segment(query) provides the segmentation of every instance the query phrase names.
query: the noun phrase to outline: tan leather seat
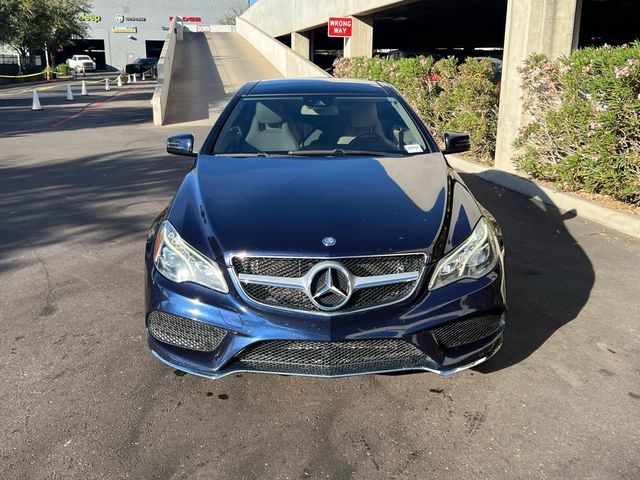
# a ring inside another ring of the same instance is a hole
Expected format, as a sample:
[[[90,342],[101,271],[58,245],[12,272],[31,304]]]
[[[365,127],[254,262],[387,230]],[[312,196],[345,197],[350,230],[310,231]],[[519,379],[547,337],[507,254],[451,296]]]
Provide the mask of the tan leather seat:
[[[257,102],[254,117],[250,128],[246,138],[246,142],[260,152],[279,151],[287,151],[299,149],[299,144],[288,122],[280,112],[276,111],[277,107],[273,105],[267,105],[261,102]]]
[[[338,140],[338,144],[347,145],[354,139],[359,136],[369,134],[375,134],[384,137],[383,129],[378,116],[378,111],[376,103],[372,101],[370,102],[358,102],[354,104],[351,110],[349,118],[349,131],[344,133]]]

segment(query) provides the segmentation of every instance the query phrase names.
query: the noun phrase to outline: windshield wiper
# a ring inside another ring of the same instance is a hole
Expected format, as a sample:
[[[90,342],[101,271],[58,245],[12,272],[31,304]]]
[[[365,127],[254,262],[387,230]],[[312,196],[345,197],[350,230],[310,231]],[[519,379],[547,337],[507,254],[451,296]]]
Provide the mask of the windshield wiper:
[[[386,156],[394,156],[402,153],[400,152],[387,152],[363,150],[335,149],[320,149],[316,150],[303,150],[289,151],[287,155],[294,156]]]
[[[248,157],[268,157],[273,156],[275,155],[263,152],[248,152],[244,153],[221,153],[215,154],[219,156],[234,157],[241,157],[239,158]]]

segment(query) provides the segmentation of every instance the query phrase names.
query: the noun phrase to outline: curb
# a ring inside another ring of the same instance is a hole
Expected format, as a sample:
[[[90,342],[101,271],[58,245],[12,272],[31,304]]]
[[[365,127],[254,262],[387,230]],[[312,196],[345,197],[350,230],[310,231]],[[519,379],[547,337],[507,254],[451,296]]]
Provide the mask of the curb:
[[[451,167],[464,172],[475,174],[480,178],[521,194],[525,196],[548,204],[565,211],[573,211],[581,217],[630,236],[640,239],[640,216],[625,212],[582,198],[575,194],[560,192],[525,178],[506,172],[492,168],[480,163],[466,159],[456,155],[447,155],[446,158]]]
[[[55,78],[48,82],[44,81],[46,80],[42,80],[23,82],[19,82],[8,84],[0,84],[0,90],[4,90],[13,88],[22,87],[31,87],[35,85],[47,85],[64,81],[64,79]]]

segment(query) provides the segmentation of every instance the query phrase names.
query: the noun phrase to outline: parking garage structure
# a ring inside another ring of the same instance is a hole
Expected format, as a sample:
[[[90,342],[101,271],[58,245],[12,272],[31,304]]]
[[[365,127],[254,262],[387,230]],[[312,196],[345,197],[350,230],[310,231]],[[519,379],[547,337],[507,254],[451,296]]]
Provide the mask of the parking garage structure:
[[[430,55],[437,59],[453,55],[461,61],[470,56],[492,57],[502,62],[501,89],[495,167],[506,171],[515,172],[512,160],[514,152],[512,144],[525,120],[521,102],[520,77],[518,69],[531,53],[542,53],[553,59],[570,53],[579,47],[623,44],[638,39],[640,35],[637,20],[640,16],[640,3],[633,0],[419,0],[324,0],[320,2],[302,2],[294,0],[260,0],[242,15],[243,19],[286,44],[302,56],[329,70],[336,56],[350,57],[380,55],[399,57],[421,55]],[[352,17],[352,36],[346,39],[330,37],[326,34],[329,17]]]

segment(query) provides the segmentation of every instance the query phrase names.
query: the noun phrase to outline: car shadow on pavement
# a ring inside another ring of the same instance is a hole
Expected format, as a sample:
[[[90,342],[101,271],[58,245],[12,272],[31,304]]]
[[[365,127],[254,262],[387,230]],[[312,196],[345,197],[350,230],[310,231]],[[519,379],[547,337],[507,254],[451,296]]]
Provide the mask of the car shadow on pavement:
[[[0,138],[7,137],[15,137],[52,131],[92,129],[111,126],[134,125],[152,122],[152,109],[148,104],[141,108],[139,104],[151,98],[152,91],[120,91],[116,96],[94,95],[83,97],[75,103],[65,103],[57,98],[43,97],[41,101],[43,111],[30,111],[31,100],[22,98],[0,101]],[[4,111],[12,113],[6,116],[1,115]]]
[[[72,241],[78,244],[99,246],[105,242],[120,241],[135,241],[143,244],[146,230],[154,218],[161,212],[192,164],[190,160],[166,155],[146,149],[128,149],[100,155],[96,154],[69,160],[62,160],[26,165],[0,166],[0,213],[3,219],[0,235],[0,274],[20,267],[22,253],[61,243]]]
[[[495,217],[503,230],[506,253],[505,262],[508,311],[506,331],[502,348],[493,358],[475,368],[478,372],[489,373],[517,364],[527,358],[539,348],[558,330],[575,319],[588,301],[595,279],[594,269],[587,255],[566,227],[566,223],[576,216],[574,212],[561,212],[554,206],[531,199],[469,174],[460,174],[474,195]],[[550,201],[543,191],[539,190],[538,197]]]

